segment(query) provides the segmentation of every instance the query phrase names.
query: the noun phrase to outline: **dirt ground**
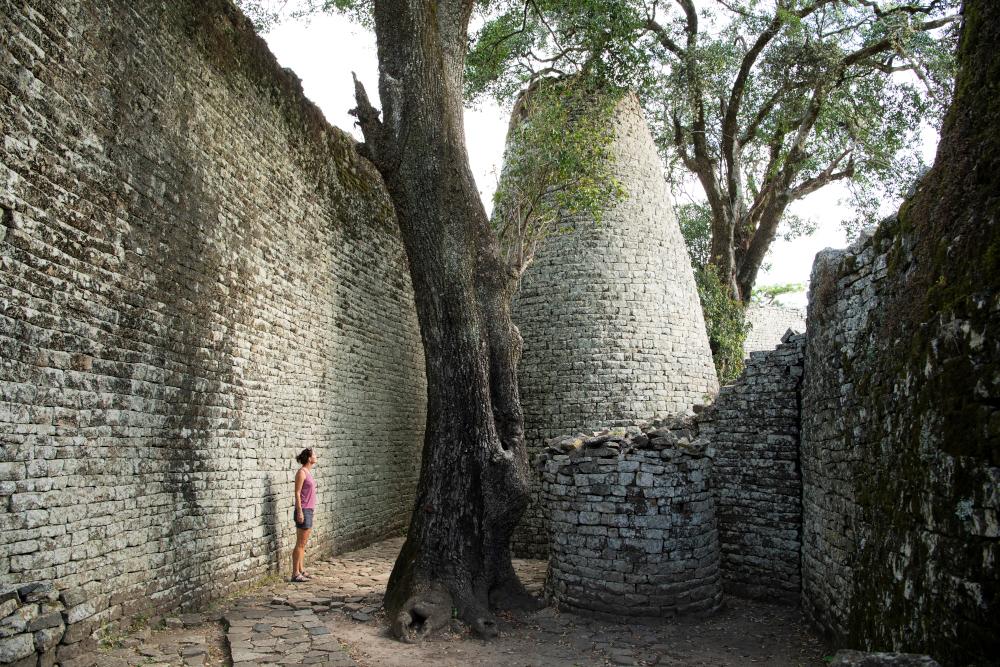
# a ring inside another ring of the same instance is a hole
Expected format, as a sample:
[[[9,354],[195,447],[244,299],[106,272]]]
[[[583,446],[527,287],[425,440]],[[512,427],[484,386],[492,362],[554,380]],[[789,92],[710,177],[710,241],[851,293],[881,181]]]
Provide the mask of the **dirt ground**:
[[[726,665],[819,666],[829,652],[804,623],[798,608],[728,598],[721,612],[707,619],[681,619],[655,625],[598,621],[546,608],[534,613],[504,614],[500,619],[500,638],[488,641],[479,640],[457,626],[420,644],[409,645],[390,639],[379,603],[401,539],[394,539],[314,564],[310,583],[273,583],[206,613],[167,618],[157,631],[145,629],[115,642],[115,647],[102,649],[70,661],[65,667],[154,665],[158,666],[299,665],[385,667],[494,665],[508,667],[552,667],[623,665],[721,666]],[[545,575],[545,562],[521,560],[514,565],[530,590],[540,593]]]

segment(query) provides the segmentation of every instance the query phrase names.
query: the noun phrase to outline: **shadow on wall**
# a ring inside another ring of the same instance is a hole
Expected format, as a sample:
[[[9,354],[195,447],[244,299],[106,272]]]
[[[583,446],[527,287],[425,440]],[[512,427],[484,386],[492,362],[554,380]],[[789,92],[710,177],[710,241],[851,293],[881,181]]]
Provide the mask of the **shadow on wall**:
[[[264,492],[262,499],[262,509],[260,519],[264,532],[264,540],[267,546],[268,564],[267,568],[268,573],[277,574],[280,570],[281,557],[278,524],[278,509],[277,496],[274,490],[273,475],[269,474],[265,477]]]

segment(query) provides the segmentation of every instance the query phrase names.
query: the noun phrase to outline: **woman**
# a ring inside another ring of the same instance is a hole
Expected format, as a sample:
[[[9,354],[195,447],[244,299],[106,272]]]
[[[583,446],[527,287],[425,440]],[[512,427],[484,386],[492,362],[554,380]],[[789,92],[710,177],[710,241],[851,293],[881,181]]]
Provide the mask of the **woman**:
[[[292,582],[304,582],[310,579],[309,575],[304,571],[304,553],[313,523],[313,515],[316,503],[316,486],[311,471],[317,460],[312,448],[306,448],[297,456],[297,460],[302,466],[295,475],[295,512],[294,517],[297,533],[296,544],[292,553]]]

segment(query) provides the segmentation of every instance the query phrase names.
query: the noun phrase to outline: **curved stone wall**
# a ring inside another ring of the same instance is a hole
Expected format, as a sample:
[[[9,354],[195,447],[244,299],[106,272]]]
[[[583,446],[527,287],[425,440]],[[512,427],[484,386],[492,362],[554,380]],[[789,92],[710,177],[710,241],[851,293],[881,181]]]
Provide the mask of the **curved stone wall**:
[[[561,608],[616,621],[623,616],[656,619],[687,615],[707,615],[719,609],[722,599],[719,544],[710,479],[713,453],[705,439],[690,440],[691,430],[682,423],[626,433],[625,429],[584,438],[566,437],[542,457],[542,496],[551,531],[551,548],[546,590]]]
[[[524,277],[512,313],[525,342],[519,377],[529,452],[540,452],[546,439],[582,428],[633,423],[638,419],[681,412],[717,393],[718,385],[689,258],[675,216],[660,160],[635,96],[624,97],[613,116],[615,172],[628,197],[606,212],[600,226],[581,216],[560,221],[573,230],[546,238]],[[537,509],[531,507],[513,541],[516,553],[542,557],[547,551],[545,533]]]
[[[66,644],[83,638],[97,625],[125,614],[189,607],[285,566],[295,532],[290,518],[296,452],[316,446],[319,498],[313,550],[340,549],[402,529],[411,509],[423,430],[425,388],[420,341],[404,253],[380,179],[354,151],[351,139],[326,123],[228,0],[138,1],[83,0],[71,3],[9,2],[1,13],[0,135],[0,446],[0,591],[32,581],[52,583],[66,608]]]

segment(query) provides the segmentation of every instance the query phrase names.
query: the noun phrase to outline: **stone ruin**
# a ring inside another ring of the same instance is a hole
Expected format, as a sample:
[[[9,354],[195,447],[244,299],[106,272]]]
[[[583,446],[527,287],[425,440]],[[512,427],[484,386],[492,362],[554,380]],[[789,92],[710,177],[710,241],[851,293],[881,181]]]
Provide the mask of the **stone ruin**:
[[[532,456],[542,453],[546,439],[582,428],[631,424],[653,415],[678,413],[718,392],[718,384],[692,270],[654,142],[634,94],[621,100],[612,114],[614,175],[627,194],[626,198],[605,211],[600,224],[583,214],[560,219],[560,226],[568,229],[543,239],[514,299],[512,314],[525,342],[518,372],[527,444]],[[516,555],[544,558],[548,553],[548,542],[538,506],[538,483],[535,479],[533,501],[511,543]]]
[[[745,321],[749,328],[744,344],[744,359],[748,358],[753,351],[769,351],[777,345],[784,334],[790,329],[798,333],[806,333],[806,314],[805,309],[772,304],[752,303],[747,309]]]
[[[323,513],[338,519],[316,528],[314,557],[397,534],[412,504],[425,408],[423,366],[405,259],[382,183],[342,132],[329,126],[228,0],[29,2],[9,4],[0,18],[0,134],[0,626],[0,662],[44,666],[78,657],[101,629],[135,615],[193,609],[283,568],[292,542],[290,486],[298,449],[315,446]],[[525,340],[524,396],[533,442],[548,480],[546,505],[559,511],[550,592],[561,604],[598,613],[627,607],[639,615],[711,611],[719,592],[798,604],[838,646],[927,652],[947,664],[987,664],[1000,650],[997,606],[1000,497],[1000,398],[1000,291],[994,273],[975,273],[997,252],[998,223],[972,213],[934,235],[912,223],[912,206],[846,250],[821,254],[811,279],[807,335],[788,335],[775,351],[751,352],[746,373],[684,427],[693,432],[671,444],[671,421],[643,434],[640,420],[683,411],[716,391],[681,244],[670,216],[646,129],[622,115],[622,179],[636,196],[617,223],[556,238],[548,265],[544,248],[517,304]],[[618,427],[577,448],[559,440],[541,457],[546,437]],[[938,298],[930,311],[906,308],[905,299]],[[664,549],[686,574],[674,580]],[[956,256],[946,275],[935,258]],[[581,466],[568,485],[559,471]],[[677,592],[686,585],[697,591],[698,602]],[[619,566],[622,581],[599,577]],[[584,576],[604,588],[581,590]]]
[[[722,599],[719,539],[710,484],[712,458],[716,455],[706,439],[697,437],[697,425],[684,419],[615,429],[587,437],[565,437],[554,440],[539,458],[542,480],[542,495],[551,541],[546,591],[561,608],[610,620],[631,616],[651,620],[683,615],[707,615],[719,609]]]

